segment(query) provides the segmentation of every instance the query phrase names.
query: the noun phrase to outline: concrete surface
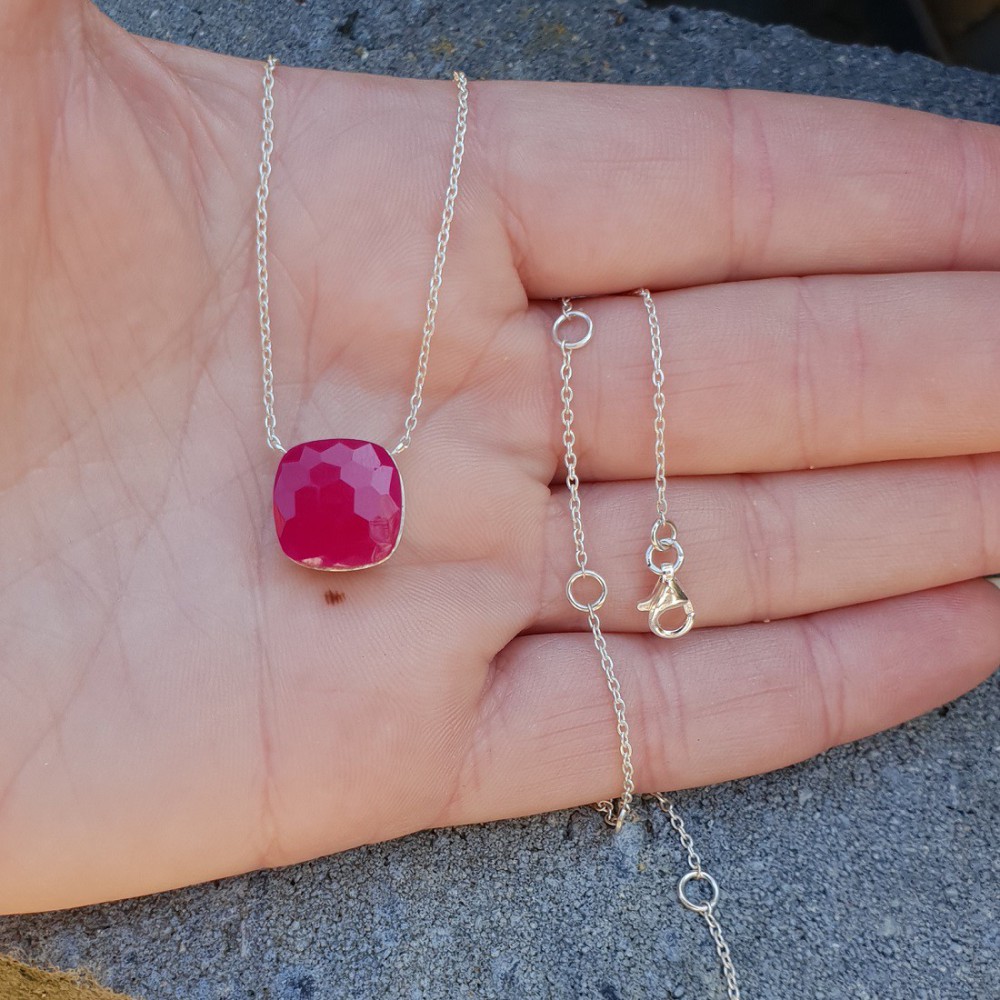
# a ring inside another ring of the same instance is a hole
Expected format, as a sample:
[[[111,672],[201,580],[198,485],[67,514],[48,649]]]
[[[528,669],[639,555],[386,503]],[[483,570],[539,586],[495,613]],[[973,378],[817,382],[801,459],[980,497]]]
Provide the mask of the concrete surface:
[[[131,902],[0,922],[0,948],[39,961],[91,966],[111,987],[155,1000],[325,1000],[329,998],[588,998],[614,1000],[723,997],[703,925],[678,908],[672,893],[681,858],[659,815],[611,838],[593,813],[581,811],[455,831],[431,832],[277,872],[266,872]],[[993,1000],[1000,996],[1000,682],[996,677],[962,701],[891,732],[777,774],[683,795],[680,804],[725,892],[722,911],[750,1000]],[[357,3],[281,0],[233,0],[205,3],[104,1],[106,9],[132,30],[257,58],[272,50],[288,62],[414,75],[439,75],[458,65],[477,78],[502,76],[760,87],[867,98],[1000,123],[1000,79],[941,67],[922,58],[820,44],[789,28],[761,28],[729,17],[606,0]]]

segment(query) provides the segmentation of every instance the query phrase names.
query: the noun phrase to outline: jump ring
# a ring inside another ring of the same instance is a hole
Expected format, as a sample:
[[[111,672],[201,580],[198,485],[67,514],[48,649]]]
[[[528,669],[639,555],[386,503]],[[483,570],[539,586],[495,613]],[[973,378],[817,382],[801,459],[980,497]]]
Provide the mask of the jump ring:
[[[651,544],[659,551],[664,551],[668,548],[672,547],[677,537],[677,529],[675,524],[671,520],[666,520],[662,522],[658,521],[654,523],[651,532]],[[667,538],[661,538],[658,534],[658,530],[662,528],[670,532]]]
[[[683,876],[679,881],[677,890],[679,901],[686,909],[702,915],[710,913],[718,903],[720,893],[718,884],[708,872],[692,870]],[[686,895],[686,890],[691,881],[707,881],[712,895],[708,901],[701,903],[694,902]]]
[[[587,344],[591,338],[593,331],[593,321],[589,315],[579,310],[571,310],[560,315],[555,321],[552,328],[552,338],[557,346],[565,350],[574,350]],[[568,341],[559,336],[560,327],[574,317],[585,320],[587,326],[586,332],[575,341]]]
[[[668,574],[673,575],[679,571],[684,561],[684,552],[679,542],[673,539],[663,541],[663,547],[659,549],[653,545],[649,546],[646,553],[646,563],[650,571],[658,575]],[[663,552],[671,549],[675,551],[675,557],[672,563],[665,562],[657,566],[654,560],[654,554],[658,551]]]
[[[591,570],[579,570],[570,577],[566,586],[566,594],[570,603],[576,610],[586,613],[599,610],[605,601],[608,595],[607,583],[601,575]],[[580,579],[591,579],[597,582],[600,587],[600,593],[596,600],[586,603],[581,602],[574,596],[574,586]]]

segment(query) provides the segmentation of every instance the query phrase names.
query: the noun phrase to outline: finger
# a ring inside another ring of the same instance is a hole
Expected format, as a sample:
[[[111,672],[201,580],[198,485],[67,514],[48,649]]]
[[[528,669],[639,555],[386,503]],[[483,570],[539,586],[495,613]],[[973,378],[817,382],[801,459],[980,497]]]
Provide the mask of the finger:
[[[663,333],[668,471],[673,475],[805,468],[1000,450],[1000,421],[996,420],[995,387],[1000,365],[1000,341],[995,332],[996,304],[1000,299],[1000,274],[932,274],[919,275],[839,276],[745,282],[654,295]],[[633,295],[578,303],[594,318],[594,338],[573,355],[576,424],[581,476],[587,480],[649,477],[654,473],[653,398],[650,334],[643,302]],[[548,364],[549,383],[539,383],[549,414],[545,447],[551,459],[562,454],[560,409],[556,382],[560,357],[548,334],[555,307],[540,307],[530,346],[534,365]]]
[[[657,288],[780,274],[994,268],[1000,265],[1000,128],[866,103],[774,93],[602,86],[502,84],[476,87],[480,127],[475,139],[489,165],[524,285],[531,297],[606,293],[646,285]]]
[[[40,4],[35,0],[5,0],[0,9],[0,50],[9,57],[28,55],[33,49],[50,38],[53,31],[63,29],[71,30],[80,23],[81,14],[90,14],[90,7],[79,0],[61,0],[56,4]]]
[[[776,623],[708,630],[669,644],[648,636],[608,636],[627,707],[639,789],[649,791],[701,785],[778,768],[901,722],[959,695],[986,677],[1000,660],[1000,592],[983,580]],[[473,822],[582,804],[617,794],[621,779],[614,715],[597,656],[589,635],[548,635],[517,638],[497,661],[493,686],[483,704],[479,737],[463,771],[460,799],[447,822]]]
[[[788,617],[954,583],[1000,571],[1000,520],[988,514],[1000,508],[1000,454],[976,457],[888,463],[812,472],[674,479],[670,485],[670,502],[685,560],[677,577],[695,606],[699,627]],[[649,481],[584,485],[582,501],[590,566],[604,574],[610,589],[600,617],[610,631],[646,631],[649,616],[635,608],[657,581],[643,559],[655,517],[655,487]],[[531,632],[587,629],[587,620],[566,601],[565,583],[574,570],[567,490],[554,491],[547,520],[541,608]],[[669,551],[656,562],[673,560]]]

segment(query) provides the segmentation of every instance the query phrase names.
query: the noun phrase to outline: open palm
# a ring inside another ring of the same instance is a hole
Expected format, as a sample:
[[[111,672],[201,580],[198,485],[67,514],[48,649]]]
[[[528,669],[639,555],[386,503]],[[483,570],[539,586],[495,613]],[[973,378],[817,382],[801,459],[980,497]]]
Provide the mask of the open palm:
[[[1000,566],[1000,430],[994,396],[1000,364],[1000,131],[867,105],[751,93],[473,83],[467,153],[420,426],[400,461],[407,497],[405,537],[389,563],[360,575],[311,573],[280,556],[269,513],[275,457],[265,446],[259,387],[253,231],[261,65],[134,39],[82,3],[6,0],[0,19],[3,351],[0,624],[0,911],[37,910],[132,895],[310,857],[434,825],[468,823],[574,805],[615,794],[619,778],[614,716],[585,623],[562,592],[573,563],[561,459],[557,353],[548,335],[560,295],[589,296],[595,339],[574,358],[587,548],[612,590],[602,616],[619,665],[642,789],[701,784],[781,766],[901,721],[974,686],[1000,659],[1000,594],[977,578]],[[286,443],[337,435],[396,443],[408,405],[456,105],[453,85],[279,69],[271,205],[271,293],[279,431]],[[651,286],[665,327],[669,495],[688,558],[682,576],[704,627],[674,645],[652,637],[635,605],[653,582],[642,560],[655,503],[649,337],[641,301],[621,293]]]

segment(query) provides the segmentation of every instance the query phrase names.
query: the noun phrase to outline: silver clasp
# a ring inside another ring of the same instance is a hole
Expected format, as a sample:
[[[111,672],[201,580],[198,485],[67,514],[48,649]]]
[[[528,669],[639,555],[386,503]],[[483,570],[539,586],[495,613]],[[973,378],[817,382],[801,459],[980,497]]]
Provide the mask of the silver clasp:
[[[656,635],[663,638],[676,638],[684,635],[694,626],[695,614],[692,603],[677,582],[671,569],[660,574],[654,589],[648,598],[637,605],[637,610],[649,612],[649,629]],[[667,629],[660,624],[661,617],[675,608],[682,608],[686,617],[682,624],[673,629]]]
[[[654,523],[651,533],[651,543],[646,552],[645,561],[649,570],[657,576],[657,582],[649,597],[637,605],[637,610],[649,612],[649,627],[652,633],[663,638],[676,638],[685,635],[694,626],[695,612],[692,603],[678,583],[675,575],[684,563],[684,551],[676,537],[676,527],[668,520]],[[667,629],[660,624],[661,616],[679,607],[685,612],[685,622],[673,629]],[[657,553],[672,553],[672,561],[656,562]],[[668,531],[664,537],[659,533],[663,530]]]

